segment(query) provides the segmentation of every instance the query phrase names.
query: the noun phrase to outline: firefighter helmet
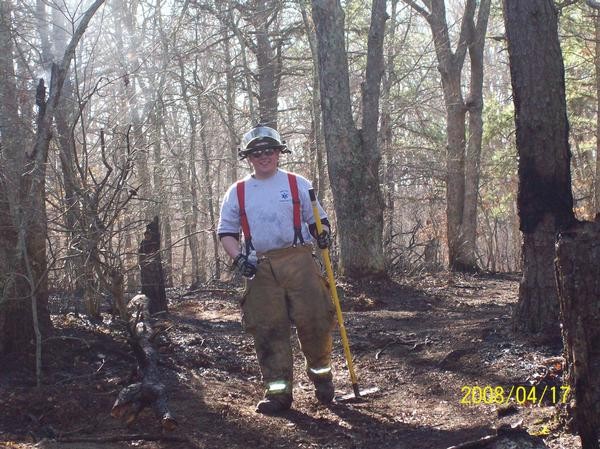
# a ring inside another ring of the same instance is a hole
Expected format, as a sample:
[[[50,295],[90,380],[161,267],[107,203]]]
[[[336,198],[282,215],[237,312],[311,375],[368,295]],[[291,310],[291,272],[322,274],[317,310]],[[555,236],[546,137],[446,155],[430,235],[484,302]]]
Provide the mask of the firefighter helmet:
[[[281,139],[280,134],[273,128],[259,124],[245,134],[242,138],[238,153],[240,159],[244,159],[253,151],[262,149],[271,148],[277,149],[284,153],[291,153],[288,149],[285,141]]]

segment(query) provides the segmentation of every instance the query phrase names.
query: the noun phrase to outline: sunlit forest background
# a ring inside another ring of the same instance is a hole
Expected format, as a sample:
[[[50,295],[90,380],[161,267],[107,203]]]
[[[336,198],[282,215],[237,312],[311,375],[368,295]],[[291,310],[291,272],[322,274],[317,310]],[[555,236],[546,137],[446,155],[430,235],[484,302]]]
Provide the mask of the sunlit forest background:
[[[240,137],[247,129],[265,119],[265,104],[276,102],[275,116],[271,117],[293,153],[282,158],[282,167],[299,173],[312,180],[336,225],[319,105],[314,26],[309,2],[265,0],[239,1],[124,1],[108,0],[96,11],[76,48],[57,107],[47,160],[45,183],[48,233],[47,262],[50,289],[80,295],[88,288],[100,295],[108,294],[114,272],[124,273],[125,291],[135,291],[139,282],[137,250],[146,222],[159,216],[167,284],[188,286],[228,277],[227,263],[214,233],[222,195],[232,182],[249,172],[246,162],[236,158]],[[412,2],[388,1],[384,45],[385,62],[381,87],[379,148],[381,152],[380,185],[385,200],[383,245],[388,273],[440,270],[447,266],[446,227],[446,113],[432,31]],[[483,132],[478,170],[476,259],[479,269],[494,272],[519,272],[521,239],[515,201],[518,181],[511,88],[500,3],[492,1],[484,47]],[[25,158],[34,146],[37,126],[36,96],[42,78],[49,87],[52,63],[59,62],[87,7],[85,2],[42,0],[6,0],[2,2],[2,73],[13,72],[14,78],[2,77],[3,98],[12,93],[16,114],[2,116],[2,163],[10,167],[6,141],[11,132]],[[581,2],[560,9],[560,30],[567,85],[573,184],[577,216],[586,219],[596,213],[598,75],[598,13]],[[346,47],[355,118],[362,114],[359,100],[366,67],[371,2],[350,0],[344,2]],[[451,45],[456,45],[464,13],[464,1],[445,1]],[[470,62],[467,56],[460,76],[467,105]]]

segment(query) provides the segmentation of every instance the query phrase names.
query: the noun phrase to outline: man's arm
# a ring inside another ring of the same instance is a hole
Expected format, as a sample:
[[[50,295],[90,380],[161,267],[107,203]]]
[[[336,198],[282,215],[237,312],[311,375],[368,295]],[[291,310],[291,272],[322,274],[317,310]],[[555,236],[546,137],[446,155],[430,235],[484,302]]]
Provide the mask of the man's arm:
[[[227,254],[233,259],[237,257],[240,252],[239,249],[239,244],[238,240],[234,237],[229,235],[224,235],[220,240],[223,247]]]

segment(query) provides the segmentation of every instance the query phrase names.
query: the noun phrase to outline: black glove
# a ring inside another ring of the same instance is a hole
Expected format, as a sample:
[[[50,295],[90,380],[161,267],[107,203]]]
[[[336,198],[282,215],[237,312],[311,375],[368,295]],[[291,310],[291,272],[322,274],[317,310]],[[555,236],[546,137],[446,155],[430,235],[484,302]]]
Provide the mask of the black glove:
[[[331,240],[329,232],[325,229],[323,229],[321,233],[316,237],[317,245],[320,249],[325,249],[331,246]]]
[[[250,279],[254,277],[257,271],[257,267],[249,261],[247,256],[240,253],[234,260],[232,265],[231,270],[236,272],[245,277]]]

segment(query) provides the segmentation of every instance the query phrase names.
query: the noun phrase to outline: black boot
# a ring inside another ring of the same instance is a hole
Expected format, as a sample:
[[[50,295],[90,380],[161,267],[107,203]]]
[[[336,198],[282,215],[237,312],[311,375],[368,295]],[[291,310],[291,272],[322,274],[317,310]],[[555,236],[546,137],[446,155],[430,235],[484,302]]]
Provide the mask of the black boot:
[[[256,408],[256,412],[268,415],[279,413],[288,410],[291,406],[293,399],[291,393],[283,393],[279,394],[275,394],[267,395],[258,403]]]
[[[334,397],[335,391],[333,383],[331,379],[326,379],[328,380],[316,381],[314,382],[315,388],[315,395],[318,401],[323,404],[327,404],[331,403]]]

